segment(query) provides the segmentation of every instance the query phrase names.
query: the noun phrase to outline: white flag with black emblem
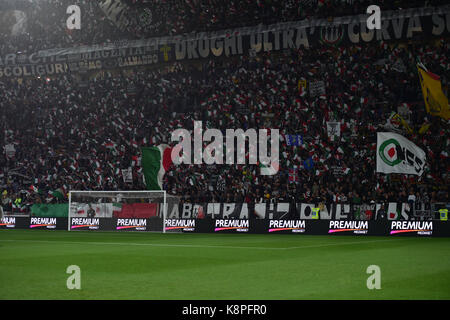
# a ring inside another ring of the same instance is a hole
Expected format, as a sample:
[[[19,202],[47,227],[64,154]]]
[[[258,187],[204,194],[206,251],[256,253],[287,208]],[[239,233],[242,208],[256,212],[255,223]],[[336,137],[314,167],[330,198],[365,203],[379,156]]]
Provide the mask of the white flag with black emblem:
[[[416,175],[421,176],[424,170],[426,159],[426,155],[424,151],[412,142],[398,134],[390,132],[377,132],[377,148],[376,152],[377,172],[386,173],[415,174]]]
[[[329,138],[330,136],[331,141],[334,141],[335,137],[340,137],[341,134],[340,129],[340,122],[336,122],[328,121],[327,124],[327,131]]]

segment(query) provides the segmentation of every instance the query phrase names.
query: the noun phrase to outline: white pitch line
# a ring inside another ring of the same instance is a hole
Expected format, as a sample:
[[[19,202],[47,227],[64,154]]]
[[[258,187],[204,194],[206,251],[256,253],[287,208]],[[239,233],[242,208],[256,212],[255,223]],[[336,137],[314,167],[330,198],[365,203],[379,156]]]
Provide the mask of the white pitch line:
[[[147,243],[128,243],[106,242],[100,242],[66,241],[61,241],[39,240],[26,240],[20,239],[22,240],[2,240],[0,241],[7,241],[14,242],[18,241],[31,242],[35,243],[36,242],[41,242],[59,244],[59,243],[70,244],[82,244],[105,245],[120,245],[143,246],[166,247],[181,247],[202,248],[214,248],[237,249],[246,249],[275,250],[284,250],[287,248],[255,247],[233,246],[216,246],[200,245],[178,244],[169,244]]]
[[[199,248],[230,249],[273,250],[287,250],[298,249],[319,248],[323,247],[336,246],[358,244],[374,243],[379,242],[409,240],[406,238],[402,239],[393,239],[366,241],[337,243],[329,244],[320,244],[304,246],[287,247],[283,248],[260,247],[238,246],[221,246],[201,245],[179,244],[168,244],[146,243],[128,243],[106,242],[62,241],[38,240],[26,240],[22,239],[14,240],[0,240],[0,243],[6,241],[11,242],[15,242],[19,241],[37,243],[35,242],[40,242],[58,244],[64,243],[65,244],[82,244],[105,245],[121,245],[142,246],[165,247],[178,247]]]
[[[338,246],[343,245],[360,244],[373,243],[391,241],[401,241],[410,240],[406,238],[400,239],[395,239],[375,240],[371,240],[360,242],[348,242],[342,243],[324,244],[320,245],[304,246],[300,246],[284,248],[282,248],[286,250],[295,249],[312,248],[319,247]]]

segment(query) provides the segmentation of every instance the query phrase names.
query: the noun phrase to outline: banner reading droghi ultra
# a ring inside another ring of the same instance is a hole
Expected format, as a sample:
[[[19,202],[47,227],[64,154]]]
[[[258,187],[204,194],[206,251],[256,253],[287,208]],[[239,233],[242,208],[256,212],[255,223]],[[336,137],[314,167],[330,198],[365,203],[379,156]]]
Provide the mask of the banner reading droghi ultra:
[[[336,17],[330,22],[328,18],[318,19],[308,19],[268,25],[261,25],[222,30],[165,37],[122,41],[97,45],[47,49],[29,53],[11,53],[0,56],[0,77],[15,77],[48,76],[72,72],[82,72],[94,70],[103,70],[120,67],[148,65],[164,62],[220,57],[295,49],[315,47],[323,45],[328,46],[356,45],[378,41],[408,40],[439,37],[447,37],[450,32],[450,6],[441,6],[391,10],[383,10],[381,14],[382,24],[380,29],[367,29],[368,14]],[[134,27],[137,21],[133,10],[127,6],[123,0],[100,0],[100,8],[107,11],[106,16],[120,28]],[[145,8],[143,14],[147,17],[146,28],[159,27],[155,13],[150,24],[148,18],[151,14],[151,8]],[[316,92],[309,92],[314,95],[323,93],[323,83],[313,81],[310,85],[310,90],[316,85]],[[138,30],[143,27],[140,21]]]
[[[377,172],[385,173],[389,174],[389,173],[412,174],[421,176],[423,172],[426,161],[426,155],[424,151],[412,142],[398,134],[390,132],[378,132],[377,135]]]

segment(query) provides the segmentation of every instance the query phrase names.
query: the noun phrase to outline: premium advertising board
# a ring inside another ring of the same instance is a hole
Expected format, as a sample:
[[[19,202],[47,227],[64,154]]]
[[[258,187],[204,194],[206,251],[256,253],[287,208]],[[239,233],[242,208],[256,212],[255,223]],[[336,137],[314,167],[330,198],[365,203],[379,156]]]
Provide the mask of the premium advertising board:
[[[234,233],[263,234],[282,234],[309,235],[319,235],[342,236],[348,235],[361,236],[387,236],[391,237],[408,236],[421,236],[450,237],[450,224],[445,222],[437,221],[398,221],[376,220],[372,221],[350,220],[278,220],[261,219],[245,220],[238,219],[234,220],[212,219],[200,219],[196,221],[196,227],[195,232],[206,233],[215,233],[219,232]]]
[[[275,234],[308,235],[322,235],[339,236],[343,235],[362,236],[377,236],[400,237],[408,236],[423,237],[450,237],[450,225],[449,221],[431,220],[422,221],[416,220],[326,220],[298,219],[215,219],[206,218],[202,219],[166,219],[165,232],[205,233],[252,234]],[[46,218],[5,216],[0,221],[0,230],[26,229],[31,230],[61,230],[82,231],[108,231],[125,232],[133,231],[138,232],[153,231],[162,232],[162,218],[143,219],[139,218],[72,218],[68,229],[68,218]]]
[[[53,217],[23,217],[9,216],[5,216],[0,219],[0,229],[19,229],[42,230],[42,229],[49,230],[67,230],[67,225],[68,223],[67,218]]]
[[[165,231],[168,232],[194,232],[196,227],[196,219],[166,219],[165,227]]]
[[[162,219],[157,217],[153,218],[70,218],[70,223],[69,230],[83,230],[88,231],[92,230],[97,231],[117,231],[121,232],[130,231],[162,231]]]

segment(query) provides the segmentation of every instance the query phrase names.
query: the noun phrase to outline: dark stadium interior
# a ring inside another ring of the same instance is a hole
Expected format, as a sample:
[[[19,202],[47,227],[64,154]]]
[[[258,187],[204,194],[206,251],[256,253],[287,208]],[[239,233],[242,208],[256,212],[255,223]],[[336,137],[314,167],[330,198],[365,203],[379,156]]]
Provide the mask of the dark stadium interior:
[[[314,43],[310,47],[232,56],[171,62],[145,66],[37,77],[0,77],[1,140],[4,145],[15,144],[15,157],[0,154],[0,187],[5,211],[11,211],[16,198],[21,197],[20,211],[27,213],[33,203],[55,203],[67,201],[48,195],[52,190],[144,190],[139,147],[169,142],[170,133],[178,127],[193,129],[193,120],[201,120],[209,128],[278,128],[281,135],[302,134],[306,143],[295,148],[287,145],[285,140],[280,142],[280,172],[273,176],[259,176],[257,165],[222,166],[177,166],[164,177],[164,189],[191,202],[315,202],[337,203],[406,202],[413,191],[419,202],[448,202],[449,170],[449,125],[440,118],[426,113],[416,65],[418,59],[430,70],[441,77],[443,90],[447,92],[450,69],[448,31],[445,36],[433,38],[424,36],[406,40],[380,41],[336,46]],[[75,47],[165,36],[169,36],[320,18],[332,21],[334,17],[362,14],[373,1],[319,1],[315,0],[281,1],[260,0],[256,1],[173,1],[127,1],[129,23],[125,26],[116,25],[108,19],[100,4],[106,1],[61,0],[18,1],[0,1],[0,58],[10,54],[29,54],[47,49]],[[378,129],[383,128],[392,112],[403,106],[413,133],[403,134],[425,151],[429,162],[422,177],[403,175],[392,176],[375,173],[375,153]],[[377,1],[382,11],[447,5],[447,1],[408,1]],[[298,80],[324,80],[327,94],[314,97],[300,94]],[[67,5],[81,6],[83,28],[71,31],[65,27]],[[341,121],[341,137],[333,142],[328,138],[326,121]],[[27,18],[22,31],[12,32],[13,10],[23,11]],[[132,183],[125,183],[120,170],[132,167]],[[295,167],[298,183],[290,183],[288,170]],[[315,165],[308,170],[303,162],[311,157]],[[417,133],[424,124],[431,125],[424,134]],[[112,150],[106,145],[112,142],[116,145]],[[337,174],[332,168],[342,169]]]
[[[450,115],[449,92],[450,70],[450,0],[0,0],[0,310],[17,314],[63,315],[55,308],[83,315],[97,311],[102,319],[109,312],[129,318],[140,312],[153,318],[161,312],[168,319],[202,318],[285,319],[282,314],[303,315],[308,311],[317,318],[368,314],[381,319],[398,313],[400,320],[411,315],[438,313],[438,306],[448,313],[450,296],[450,197]]]

